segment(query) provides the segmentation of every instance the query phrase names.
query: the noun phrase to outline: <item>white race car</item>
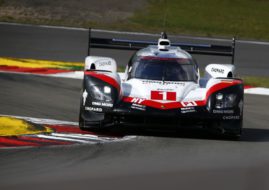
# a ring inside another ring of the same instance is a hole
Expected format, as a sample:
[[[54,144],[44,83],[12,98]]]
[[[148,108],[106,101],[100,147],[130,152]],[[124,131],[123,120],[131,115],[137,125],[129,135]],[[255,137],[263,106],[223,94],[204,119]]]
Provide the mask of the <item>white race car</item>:
[[[235,68],[234,64],[209,64],[205,69],[205,74],[203,78],[200,77],[199,69],[197,63],[190,54],[194,53],[230,56],[234,57],[234,40],[232,46],[203,45],[171,43],[164,32],[161,38],[156,42],[139,41],[112,39],[90,38],[91,47],[125,49],[138,50],[131,58],[127,65],[124,73],[117,73],[117,66],[116,62],[113,58],[105,57],[90,56],[86,57],[83,85],[80,108],[79,121],[79,125],[81,129],[101,129],[105,127],[118,125],[135,126],[160,126],[165,127],[169,125],[180,127],[185,127],[191,125],[195,125],[204,127],[208,129],[216,129],[222,133],[235,137],[239,137],[241,133],[243,116],[243,84],[242,80],[234,78],[235,74]]]

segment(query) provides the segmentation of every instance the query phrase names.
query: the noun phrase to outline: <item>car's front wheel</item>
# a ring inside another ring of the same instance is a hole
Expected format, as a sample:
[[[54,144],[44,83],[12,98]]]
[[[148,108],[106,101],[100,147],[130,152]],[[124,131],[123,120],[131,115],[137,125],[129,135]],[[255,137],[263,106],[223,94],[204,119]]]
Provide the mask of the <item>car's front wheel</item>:
[[[223,120],[210,122],[207,126],[207,130],[208,128],[213,134],[217,134],[221,135],[226,138],[237,140],[239,140],[241,136],[242,132],[243,119],[239,119],[237,120]]]
[[[79,128],[82,130],[87,131],[91,131],[100,132],[104,130],[104,126],[102,122],[101,121],[99,122],[88,122],[84,119],[83,115],[84,107],[81,103],[79,115]]]
[[[229,121],[223,121],[221,122],[221,126],[224,130],[224,136],[230,138],[237,140],[240,139],[242,132],[243,120],[241,119],[237,120]]]

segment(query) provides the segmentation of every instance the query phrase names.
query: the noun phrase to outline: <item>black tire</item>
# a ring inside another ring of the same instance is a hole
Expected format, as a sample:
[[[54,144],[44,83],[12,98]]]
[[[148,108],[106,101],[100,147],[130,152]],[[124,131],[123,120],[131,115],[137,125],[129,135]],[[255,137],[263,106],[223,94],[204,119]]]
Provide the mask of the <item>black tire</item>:
[[[84,131],[93,131],[98,132],[103,130],[104,128],[101,122],[100,122],[96,124],[87,124],[83,118],[81,114],[81,110],[79,116],[79,128]]]
[[[238,119],[240,120],[225,120],[210,122],[206,127],[209,131],[210,132],[215,135],[220,135],[225,138],[227,138],[233,140],[239,140],[241,136],[242,132],[242,123],[243,125],[242,119]]]
[[[86,130],[85,125],[84,119],[82,118],[81,113],[81,108],[80,106],[79,119],[79,128],[82,130]]]
[[[230,121],[232,122],[223,121],[223,125],[222,123],[225,132],[224,133],[224,137],[235,140],[239,140],[242,134],[242,130],[243,122],[241,118],[240,120]]]
[[[235,115],[228,116],[224,116],[222,120],[214,122],[213,127],[219,129],[219,130],[225,138],[227,138],[235,140],[239,140],[242,134],[243,120],[243,106],[244,106],[243,102],[243,98],[239,100],[238,107],[239,108],[235,109]]]
[[[79,128],[84,131],[92,131],[99,132],[105,129],[104,128],[104,127],[102,123],[100,122],[99,122],[95,124],[89,124],[86,122],[85,121],[82,115],[83,106],[81,102],[79,116]]]

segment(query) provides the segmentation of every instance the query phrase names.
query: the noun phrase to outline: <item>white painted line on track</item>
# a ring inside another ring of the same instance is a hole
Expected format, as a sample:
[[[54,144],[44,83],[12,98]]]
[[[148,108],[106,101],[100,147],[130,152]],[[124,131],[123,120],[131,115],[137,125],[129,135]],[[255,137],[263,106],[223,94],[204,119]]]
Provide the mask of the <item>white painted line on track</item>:
[[[34,135],[40,138],[50,139],[55,140],[65,141],[78,143],[89,144],[105,143],[112,142],[119,142],[129,140],[136,138],[136,136],[126,136],[118,138],[119,137],[101,137],[97,136],[93,138],[93,135],[89,135],[68,133],[69,134],[61,133],[53,133],[48,135],[42,134]]]
[[[269,89],[268,88],[264,88],[258,87],[256,88],[252,88],[246,89],[243,91],[247,94],[264,95],[268,95],[269,97]]]
[[[83,79],[84,75],[84,71],[73,71],[75,72],[60,73],[54,74],[50,74],[47,76],[53,77],[66,78],[79,79]],[[43,74],[42,76],[44,76]]]
[[[86,144],[95,144],[95,142],[83,140],[76,139],[64,137],[54,136],[53,134],[51,135],[46,135],[40,134],[35,136],[38,136],[36,137],[42,138],[55,140],[59,140],[73,142],[81,143]]]
[[[79,134],[67,133],[69,134],[65,133],[53,133],[50,135],[57,137],[63,137],[75,139],[89,140],[100,141],[100,138],[96,135],[87,135]]]
[[[55,137],[74,139],[84,140],[88,141],[101,142],[107,142],[123,140],[129,140],[135,137],[136,136],[132,136],[120,137],[121,138],[115,137],[106,137],[94,135],[85,134],[69,133],[52,133],[51,135]]]
[[[4,25],[23,26],[34,27],[45,28],[69,30],[78,31],[88,31],[88,29],[84,28],[69,27],[61,26],[56,26],[40,25],[22,24],[18,23],[0,22],[0,25]],[[99,33],[118,34],[126,35],[143,36],[151,36],[153,37],[160,36],[160,34],[145,33],[137,32],[128,32],[120,31],[108,30],[96,29],[92,29],[93,32]],[[231,42],[231,39],[217,38],[204,37],[200,37],[180,35],[169,35],[172,36],[170,37],[187,39],[198,40],[212,41],[227,42]],[[246,40],[237,40],[237,43],[251,44],[258,45],[264,45],[268,46],[269,44],[269,42],[264,41]]]

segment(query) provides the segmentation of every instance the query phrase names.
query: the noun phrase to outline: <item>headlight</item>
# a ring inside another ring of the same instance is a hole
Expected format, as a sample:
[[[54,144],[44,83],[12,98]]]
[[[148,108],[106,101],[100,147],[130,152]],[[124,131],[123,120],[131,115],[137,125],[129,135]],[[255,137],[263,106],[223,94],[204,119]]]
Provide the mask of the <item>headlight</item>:
[[[111,88],[108,86],[104,86],[104,93],[107,94],[111,94]]]
[[[236,98],[236,95],[234,94],[229,94],[225,96],[224,107],[229,108],[234,106]]]
[[[219,94],[216,94],[216,99],[215,108],[219,109],[226,108],[230,108],[234,106],[235,105],[236,95],[237,94],[227,94],[225,95],[221,93],[217,93]]]
[[[222,93],[218,93],[217,95],[216,93],[216,98],[218,101],[222,101],[223,99],[223,94]]]
[[[90,91],[92,98],[98,101],[110,102],[112,101],[111,94],[111,88],[108,86],[92,86]]]
[[[222,93],[218,93],[217,95],[216,93],[216,102],[215,106],[218,110],[219,109],[223,108],[223,94]]]

